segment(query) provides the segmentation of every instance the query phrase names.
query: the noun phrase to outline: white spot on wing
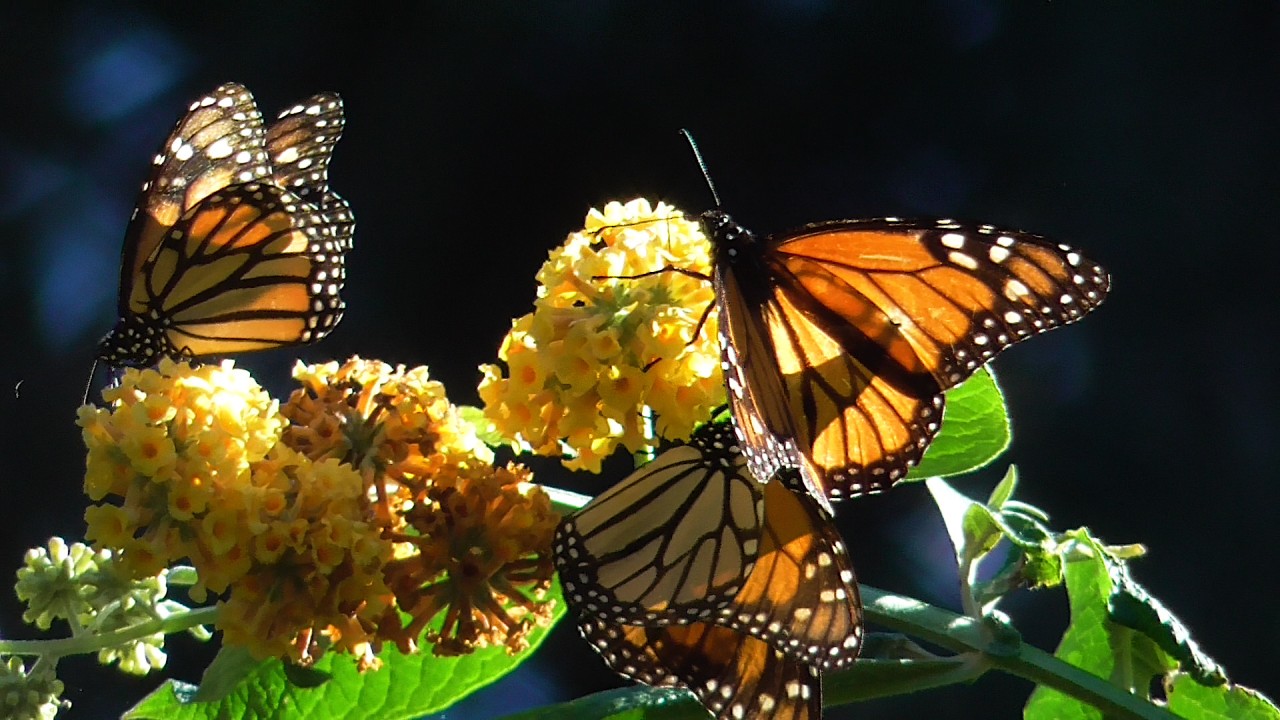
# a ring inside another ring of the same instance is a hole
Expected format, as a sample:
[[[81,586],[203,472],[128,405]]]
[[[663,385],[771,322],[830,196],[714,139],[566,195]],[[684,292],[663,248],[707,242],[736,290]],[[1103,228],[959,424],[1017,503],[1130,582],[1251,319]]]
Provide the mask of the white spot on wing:
[[[971,271],[975,270],[979,267],[977,261],[970,256],[961,252],[954,250],[948,253],[948,260],[952,263]]]
[[[212,159],[219,159],[227,157],[233,153],[234,149],[227,137],[222,137],[207,147],[205,151],[206,156]]]

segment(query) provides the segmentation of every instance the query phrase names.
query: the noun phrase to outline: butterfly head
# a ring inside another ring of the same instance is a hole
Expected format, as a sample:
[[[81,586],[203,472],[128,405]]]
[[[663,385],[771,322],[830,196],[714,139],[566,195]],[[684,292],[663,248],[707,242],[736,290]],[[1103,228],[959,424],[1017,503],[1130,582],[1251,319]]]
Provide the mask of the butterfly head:
[[[756,244],[756,238],[753,233],[732,219],[727,213],[717,209],[704,212],[698,217],[704,234],[710,240],[718,255],[731,261],[748,254],[744,252],[746,247]]]

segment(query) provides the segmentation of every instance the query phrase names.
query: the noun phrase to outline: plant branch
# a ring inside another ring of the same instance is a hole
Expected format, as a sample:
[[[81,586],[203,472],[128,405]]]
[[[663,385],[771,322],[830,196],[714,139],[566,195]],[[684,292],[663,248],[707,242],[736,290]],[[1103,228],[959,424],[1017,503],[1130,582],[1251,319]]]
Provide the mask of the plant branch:
[[[86,633],[69,637],[45,640],[0,640],[0,654],[8,654],[57,658],[71,655],[94,653],[106,648],[119,646],[157,634],[171,634],[188,630],[199,625],[214,624],[218,608],[211,606],[174,613],[163,618],[158,618],[103,633]]]

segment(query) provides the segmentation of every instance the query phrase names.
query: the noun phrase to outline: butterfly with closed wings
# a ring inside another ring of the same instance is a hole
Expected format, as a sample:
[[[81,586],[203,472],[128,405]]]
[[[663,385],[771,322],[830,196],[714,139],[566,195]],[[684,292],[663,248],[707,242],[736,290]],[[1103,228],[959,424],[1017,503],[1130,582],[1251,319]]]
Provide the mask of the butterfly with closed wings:
[[[777,478],[763,485],[750,475],[730,424],[706,424],[684,445],[669,449],[562,522],[554,544],[554,556],[568,603],[581,615],[579,630],[615,671],[648,685],[686,687],[717,717],[820,718],[822,671],[846,666],[856,658],[862,639],[861,609],[851,567],[840,536],[813,497],[792,492]]]
[[[142,187],[123,245],[117,323],[98,345],[97,356],[112,365],[147,366],[164,357],[186,360],[311,343],[327,335],[340,321],[345,306],[339,295],[345,280],[345,253],[351,246],[354,219],[346,202],[328,188],[327,163],[344,126],[341,99],[327,92],[292,106],[267,130],[250,92],[231,82],[194,102],[156,154],[153,171]]]

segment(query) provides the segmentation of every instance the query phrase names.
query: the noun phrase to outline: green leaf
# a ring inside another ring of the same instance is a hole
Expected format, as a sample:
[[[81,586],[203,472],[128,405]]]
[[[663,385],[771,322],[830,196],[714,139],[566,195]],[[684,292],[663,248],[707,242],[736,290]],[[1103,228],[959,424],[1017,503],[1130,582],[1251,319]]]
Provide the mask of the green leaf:
[[[1014,545],[1027,552],[1034,552],[1041,551],[1051,545],[1056,544],[1054,533],[1037,517],[1025,514],[1018,510],[1009,510],[1010,504],[1006,503],[1005,510],[995,514],[994,519],[1001,527],[1002,531]]]
[[[999,542],[1001,531],[988,508],[961,494],[940,478],[930,478],[925,483],[939,509],[955,551],[958,565],[965,566],[965,560],[978,557],[990,551]]]
[[[265,719],[360,717],[369,720],[401,720],[439,712],[500,678],[531,657],[550,631],[551,626],[534,628],[529,637],[530,649],[513,657],[500,647],[489,647],[462,657],[437,657],[425,646],[420,654],[404,655],[389,647],[380,654],[383,668],[360,674],[350,656],[329,653],[314,666],[316,671],[330,674],[332,679],[313,688],[300,687],[290,682],[279,659],[257,664],[215,702],[197,702],[191,685],[170,681],[157,689],[124,715],[127,720],[222,720],[226,718]],[[565,604],[557,582],[548,595],[554,604],[553,622],[563,616]],[[230,659],[225,661],[229,668],[238,667]]]
[[[966,552],[972,557],[980,557],[990,552],[998,543],[1002,537],[1001,529],[995,521],[992,512],[985,505],[974,502],[964,514],[963,525],[967,545]]]
[[[944,477],[972,471],[991,462],[1008,447],[1011,436],[1007,413],[999,388],[988,369],[983,368],[963,383],[947,392],[941,429],[919,464],[906,475],[906,480],[918,480],[930,477]]]
[[[1063,570],[1061,557],[1057,553],[1039,550],[1025,551],[1021,574],[1027,586],[1031,588],[1044,588],[1055,587],[1061,584],[1063,580]]]
[[[987,506],[996,511],[1000,510],[1012,497],[1015,491],[1017,485],[1018,477],[1016,466],[1010,465],[1002,479],[993,490],[987,501]]]
[[[1009,499],[1002,504],[1001,510],[1005,512],[1015,512],[1033,518],[1042,523],[1048,522],[1049,518],[1048,513],[1041,509],[1026,503],[1020,501]]]
[[[543,484],[542,489],[547,493],[552,502],[553,509],[562,514],[569,514],[580,509],[593,499],[593,497]]]
[[[971,681],[983,671],[969,658],[954,658],[923,660],[860,660],[848,669],[824,677],[824,704],[830,707],[875,698],[919,692],[924,689]],[[570,702],[506,716],[502,720],[706,720],[706,711],[687,691],[637,686],[595,693]]]
[[[963,563],[967,543],[964,530],[964,515],[974,505],[973,501],[939,478],[931,478],[926,481],[926,486],[939,510],[953,546],[953,550],[958,563]]]
[[[1180,663],[1181,668],[1203,685],[1223,685],[1227,680],[1225,673],[1217,663],[1199,648],[1179,619],[1132,578],[1124,566],[1117,564],[1112,569],[1113,592],[1110,598],[1108,607],[1112,621],[1142,633],[1158,645],[1162,650]]]
[[[1214,687],[1205,686],[1187,673],[1175,673],[1166,681],[1165,690],[1169,710],[1184,718],[1194,720],[1280,720],[1280,711],[1271,699],[1259,692],[1242,686],[1225,684]]]
[[[203,674],[200,685],[192,699],[198,702],[206,702],[220,700],[232,692],[241,682],[262,665],[263,661],[255,660],[247,649],[236,647],[222,647]]]
[[[1070,624],[1055,653],[1056,657],[1109,682],[1127,692],[1146,698],[1151,679],[1173,667],[1176,663],[1145,636],[1111,622],[1108,610],[1108,601],[1112,593],[1111,564],[1115,562],[1107,553],[1103,545],[1082,529],[1064,534],[1063,552],[1064,570],[1071,615]],[[1055,690],[1042,686],[1036,688],[1024,709],[1024,717],[1030,720],[1045,719],[1103,718],[1101,711]]]

